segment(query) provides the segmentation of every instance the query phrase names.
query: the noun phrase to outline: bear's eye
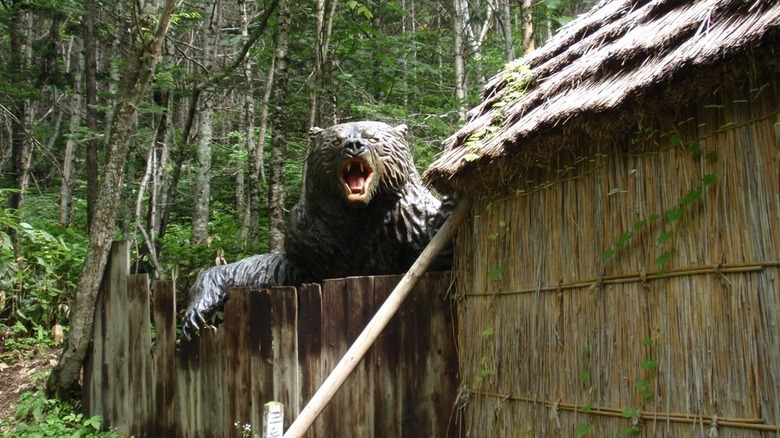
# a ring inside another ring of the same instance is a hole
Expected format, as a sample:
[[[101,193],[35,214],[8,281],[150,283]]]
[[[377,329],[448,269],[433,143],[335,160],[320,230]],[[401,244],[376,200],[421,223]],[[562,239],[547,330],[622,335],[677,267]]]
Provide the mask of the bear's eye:
[[[379,143],[379,139],[375,137],[372,137],[368,139],[371,144],[375,144]]]
[[[333,146],[339,146],[345,142],[348,136],[343,132],[338,132],[335,137],[331,142]]]

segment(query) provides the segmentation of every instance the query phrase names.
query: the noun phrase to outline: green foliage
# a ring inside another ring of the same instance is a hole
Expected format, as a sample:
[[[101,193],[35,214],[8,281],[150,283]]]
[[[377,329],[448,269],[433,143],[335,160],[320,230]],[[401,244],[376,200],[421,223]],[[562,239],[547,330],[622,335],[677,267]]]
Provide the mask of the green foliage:
[[[679,199],[676,206],[670,208],[660,213],[651,214],[645,219],[641,219],[633,223],[633,231],[626,232],[605,251],[601,255],[601,260],[605,262],[617,255],[618,250],[626,246],[636,233],[645,229],[648,223],[662,222],[671,227],[676,222],[683,218],[687,209],[702,201],[704,193],[704,188],[717,182],[717,174],[706,174],[700,179],[698,187],[690,190]],[[660,275],[665,275],[665,264],[671,259],[675,233],[674,229],[666,229],[655,240],[661,251],[655,258],[654,263]],[[714,151],[704,154],[700,142],[694,142],[684,149],[694,158],[712,160],[718,156]],[[675,132],[669,135],[670,146],[682,147],[682,136]],[[651,135],[643,131],[643,135]]]
[[[239,238],[239,226],[233,214],[226,205],[217,202],[212,205],[212,212],[209,227],[211,233],[207,242],[200,244],[191,244],[191,227],[186,218],[176,218],[176,222],[170,224],[164,237],[159,240],[161,248],[159,258],[163,270],[167,277],[175,277],[177,289],[187,291],[194,281],[201,270],[214,265],[217,258],[221,258],[228,262],[232,262],[264,250],[248,247],[247,243]]]
[[[112,438],[120,436],[110,432],[101,432],[101,418],[97,416],[87,418],[70,403],[46,397],[42,390],[23,393],[16,408],[14,423],[18,423],[15,428],[7,437],[14,438],[61,437],[65,436],[74,437]]]
[[[498,266],[494,266],[489,272],[489,277],[491,281],[496,281],[498,280],[502,277],[503,273],[503,269]]]
[[[19,212],[4,210],[0,214],[0,298],[0,326],[12,327],[12,339],[7,345],[22,346],[25,342],[14,343],[14,339],[27,337],[31,343],[50,343],[49,330],[54,324],[61,323],[67,319],[72,297],[86,249],[84,237],[60,228],[31,214],[26,215],[31,221],[19,221]],[[33,219],[37,219],[37,223],[31,223]]]
[[[371,20],[373,17],[373,13],[363,4],[354,0],[348,0],[345,5],[348,9],[352,11],[356,14],[363,17],[367,20]]]
[[[575,436],[578,437],[587,435],[590,431],[591,429],[591,425],[586,423],[585,423],[578,425],[575,429]]]
[[[478,373],[475,378],[477,383],[481,383],[490,377],[492,373],[489,366],[490,361],[488,357],[484,356],[480,360],[482,368]]]

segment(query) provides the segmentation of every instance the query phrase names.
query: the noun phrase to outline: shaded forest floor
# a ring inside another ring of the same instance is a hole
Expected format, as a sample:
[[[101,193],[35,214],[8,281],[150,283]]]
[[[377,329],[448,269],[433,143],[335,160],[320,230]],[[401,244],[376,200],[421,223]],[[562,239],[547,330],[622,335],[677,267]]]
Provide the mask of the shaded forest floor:
[[[6,351],[0,339],[0,420],[8,420],[11,424],[0,423],[0,437],[12,431],[17,424],[13,424],[14,415],[21,393],[38,389],[43,389],[50,370],[57,364],[60,348],[52,348],[36,347],[24,352],[14,351]]]

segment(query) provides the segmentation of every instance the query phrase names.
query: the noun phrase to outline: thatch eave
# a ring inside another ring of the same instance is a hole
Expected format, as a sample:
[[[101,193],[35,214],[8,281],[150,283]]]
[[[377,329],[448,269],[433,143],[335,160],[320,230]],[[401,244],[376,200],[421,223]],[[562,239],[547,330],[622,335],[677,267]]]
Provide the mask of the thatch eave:
[[[425,171],[424,180],[442,192],[471,191],[482,185],[501,186],[530,168],[550,166],[557,156],[576,147],[576,138],[592,141],[625,136],[643,119],[667,112],[741,77],[780,71],[780,2],[728,0],[712,0],[695,2],[615,0],[601,3],[589,13],[574,20],[547,44],[520,62],[530,69],[533,79],[521,98],[508,102],[506,96],[513,91],[511,80],[514,73],[511,68],[493,77],[485,87],[483,102],[469,112],[469,120],[463,128],[444,141],[445,153]]]

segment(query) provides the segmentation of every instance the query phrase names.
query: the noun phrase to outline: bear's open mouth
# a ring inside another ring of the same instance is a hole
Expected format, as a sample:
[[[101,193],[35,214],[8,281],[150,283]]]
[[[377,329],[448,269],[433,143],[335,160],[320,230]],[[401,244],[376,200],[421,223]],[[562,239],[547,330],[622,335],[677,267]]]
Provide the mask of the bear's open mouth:
[[[359,159],[348,159],[342,163],[340,175],[342,184],[344,188],[347,199],[352,202],[364,202],[367,195],[367,190],[374,175],[373,169],[368,164],[365,160]]]

